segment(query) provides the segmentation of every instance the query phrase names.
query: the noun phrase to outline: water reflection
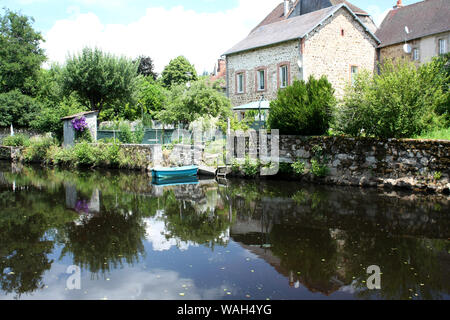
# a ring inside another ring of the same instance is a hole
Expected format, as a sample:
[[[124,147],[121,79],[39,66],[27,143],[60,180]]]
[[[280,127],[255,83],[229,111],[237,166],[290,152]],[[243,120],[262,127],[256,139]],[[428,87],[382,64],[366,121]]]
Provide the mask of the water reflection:
[[[210,180],[201,180],[194,183],[157,185],[145,174],[107,171],[75,172],[25,167],[19,168],[0,163],[0,285],[5,297],[23,298],[24,294],[44,297],[51,276],[60,279],[60,287],[64,279],[60,265],[76,264],[90,274],[90,279],[109,280],[116,273],[115,289],[111,288],[110,298],[143,298],[142,277],[146,277],[166,295],[155,296],[147,292],[148,298],[190,298],[237,299],[270,297],[276,299],[340,298],[373,299],[448,299],[450,286],[450,239],[449,197],[415,195],[346,188],[312,187],[290,183],[229,181],[221,184]],[[377,291],[368,290],[365,282],[368,277],[366,270],[369,265],[379,265],[382,271],[382,289]],[[85,286],[100,296],[105,288],[86,279]],[[123,289],[119,284],[125,277],[134,290]],[[67,297],[59,290],[56,298],[80,298],[80,292]],[[202,293],[185,296],[188,287]]]

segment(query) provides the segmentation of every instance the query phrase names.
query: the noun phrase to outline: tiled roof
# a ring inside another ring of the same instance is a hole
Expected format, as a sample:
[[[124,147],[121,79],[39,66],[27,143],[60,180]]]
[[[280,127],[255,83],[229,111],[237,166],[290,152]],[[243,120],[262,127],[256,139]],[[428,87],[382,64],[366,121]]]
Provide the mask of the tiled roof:
[[[450,0],[425,0],[420,2],[391,10],[385,18],[375,35],[380,39],[381,43],[380,47],[383,47],[419,38],[426,36],[443,32],[450,30]],[[405,26],[409,29],[410,33],[406,35]]]
[[[247,37],[232,48],[227,51],[224,55],[229,55],[235,53],[293,40],[302,38],[312,31],[326,19],[341,8],[345,8],[356,17],[356,16],[345,3],[319,10],[306,14],[283,20],[266,25],[262,25],[247,36]],[[368,32],[379,42],[373,34],[367,29]]]
[[[280,21],[285,20],[284,13],[284,4],[282,3],[280,3],[263,21],[252,30],[252,32],[260,27],[264,25],[267,25],[276,22]]]
[[[282,2],[262,21],[252,30],[252,32],[262,26],[265,25],[280,21],[285,20],[284,11],[284,3]],[[346,4],[355,14],[360,15],[369,15],[367,12],[363,10],[349,2],[345,0],[330,0],[331,6],[339,5],[342,4]],[[288,15],[289,16],[293,11],[296,6],[300,0],[296,0],[293,4],[291,10]]]

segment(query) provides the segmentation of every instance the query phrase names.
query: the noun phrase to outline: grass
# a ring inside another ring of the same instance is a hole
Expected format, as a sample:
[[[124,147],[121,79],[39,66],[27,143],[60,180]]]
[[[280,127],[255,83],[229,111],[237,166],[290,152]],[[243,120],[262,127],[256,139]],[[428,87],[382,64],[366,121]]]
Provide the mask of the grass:
[[[432,131],[428,133],[423,134],[419,136],[413,137],[416,139],[421,139],[440,140],[450,140],[450,128],[446,128],[448,129],[441,129]]]

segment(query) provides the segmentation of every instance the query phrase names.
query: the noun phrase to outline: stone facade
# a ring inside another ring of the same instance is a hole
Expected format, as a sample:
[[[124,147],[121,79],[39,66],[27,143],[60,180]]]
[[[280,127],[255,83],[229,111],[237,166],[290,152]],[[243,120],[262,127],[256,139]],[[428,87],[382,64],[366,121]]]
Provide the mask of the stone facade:
[[[305,38],[289,41],[274,45],[233,54],[227,56],[228,95],[235,107],[259,100],[264,93],[265,100],[272,100],[276,98],[279,87],[279,69],[281,65],[287,65],[289,69],[289,84],[295,79],[307,80],[310,74],[319,77],[323,75],[327,76],[335,89],[337,97],[342,97],[346,86],[351,83],[351,66],[358,67],[358,71],[365,69],[371,72],[375,70],[377,58],[376,50],[377,42],[351,14],[345,8],[341,8],[334,15],[330,17]],[[259,69],[266,69],[267,89],[259,92],[256,88],[256,74]],[[244,73],[244,93],[237,93],[237,77],[238,73]]]
[[[336,96],[341,98],[344,94],[344,90],[351,82],[351,66],[357,67],[359,72],[363,70],[374,72],[376,66],[377,56],[376,51],[377,43],[375,39],[367,33],[348,11],[344,9],[340,9],[334,16],[329,18],[323,25],[317,28],[309,36],[305,42],[303,54],[304,73],[305,81],[311,75],[318,77],[325,75],[331,83],[336,91]]]
[[[418,65],[431,61],[433,57],[439,56],[439,40],[446,40],[446,52],[449,52],[450,40],[450,32],[445,32],[413,40],[406,42],[412,47],[412,52],[408,54],[404,52],[403,47],[405,43],[400,43],[380,48],[380,60],[383,61],[389,59],[396,60],[401,58],[405,58],[413,61]],[[414,61],[413,58],[413,53],[414,49],[419,49],[419,61]]]
[[[301,78],[300,71],[297,62],[300,56],[300,40],[295,40],[280,44],[227,56],[228,94],[234,106],[238,106],[260,100],[263,93],[266,100],[272,100],[276,98],[278,90],[279,65],[283,64],[288,65],[291,80]],[[262,91],[257,91],[256,74],[258,69],[265,68],[266,72],[266,90]],[[244,74],[244,93],[237,93],[237,76],[240,72]]]

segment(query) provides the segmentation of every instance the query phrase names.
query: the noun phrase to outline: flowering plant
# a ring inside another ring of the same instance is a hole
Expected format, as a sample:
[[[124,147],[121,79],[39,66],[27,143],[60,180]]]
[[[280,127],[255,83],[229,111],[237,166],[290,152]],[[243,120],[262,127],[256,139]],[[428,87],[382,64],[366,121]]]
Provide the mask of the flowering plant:
[[[79,132],[83,132],[87,127],[88,129],[88,123],[87,125],[86,118],[84,117],[79,117],[81,118],[76,118],[71,121],[72,125],[72,126],[75,130]]]
[[[89,213],[89,205],[87,201],[85,200],[78,200],[75,206],[75,210],[78,214],[87,213],[85,214]]]

